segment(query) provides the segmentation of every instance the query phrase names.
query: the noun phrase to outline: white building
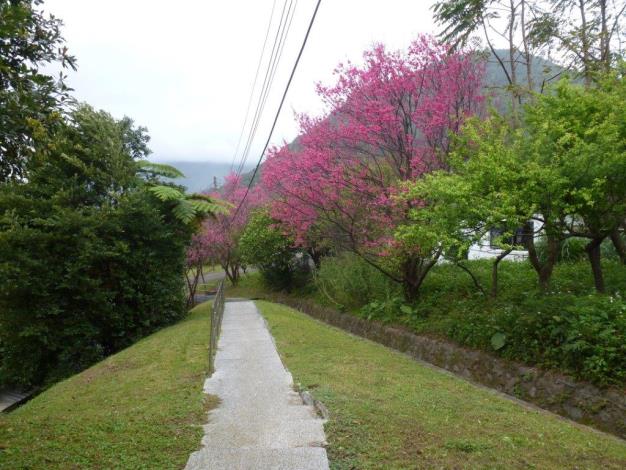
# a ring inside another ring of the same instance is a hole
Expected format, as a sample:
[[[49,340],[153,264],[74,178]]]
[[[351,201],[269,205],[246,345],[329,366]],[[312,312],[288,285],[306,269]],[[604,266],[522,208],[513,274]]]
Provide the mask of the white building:
[[[481,259],[490,259],[495,258],[505,251],[498,245],[498,239],[501,235],[501,231],[497,229],[491,229],[481,240],[480,242],[471,246],[468,253],[468,259],[472,260]],[[528,251],[523,249],[515,249],[505,256],[503,260],[520,261],[525,261],[528,257]],[[522,244],[522,229],[519,229],[512,239],[510,240],[511,244],[520,245]],[[534,233],[535,240],[538,238],[538,234]]]

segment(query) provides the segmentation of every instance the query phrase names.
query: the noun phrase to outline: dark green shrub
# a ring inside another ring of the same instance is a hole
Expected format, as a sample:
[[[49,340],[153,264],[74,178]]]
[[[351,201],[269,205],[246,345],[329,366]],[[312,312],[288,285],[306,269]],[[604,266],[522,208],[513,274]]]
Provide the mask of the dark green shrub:
[[[392,297],[381,301],[373,301],[362,307],[359,311],[359,315],[369,320],[378,320],[387,323],[397,322],[401,318],[404,323],[410,323],[416,320],[419,314],[417,309],[405,302],[403,297]]]
[[[449,337],[462,344],[490,351],[509,359],[561,370],[598,384],[620,384],[626,382],[626,332],[624,290],[626,283],[626,269],[616,261],[606,261],[603,266],[606,276],[607,286],[612,296],[599,295],[594,293],[588,262],[584,259],[560,264],[556,268],[550,292],[545,294],[537,291],[534,272],[527,263],[503,262],[501,266],[501,293],[496,300],[477,294],[470,280],[452,266],[437,266],[426,281],[421,301],[416,306],[420,313],[409,322],[410,316],[404,315],[397,319],[419,331],[430,331]],[[474,261],[467,264],[481,280],[488,280],[490,262]],[[504,335],[504,345],[494,348],[494,335]]]
[[[433,334],[452,339],[460,344],[484,350],[511,360],[558,370],[601,385],[620,385],[626,383],[626,304],[623,300],[626,288],[626,269],[617,261],[606,260],[603,264],[609,296],[595,294],[587,259],[557,264],[549,293],[542,293],[537,288],[536,275],[529,263],[504,261],[500,265],[500,294],[496,299],[480,294],[468,274],[452,264],[444,264],[434,267],[425,281],[418,301],[413,305],[406,305],[395,286],[376,281],[376,273],[354,257],[346,257],[324,260],[320,275],[325,281],[323,285],[333,297],[350,306],[349,310],[364,318],[405,326],[417,332]],[[491,260],[466,261],[466,265],[483,285],[490,285]],[[365,300],[367,305],[358,305]]]
[[[488,315],[474,309],[463,315],[455,316],[454,321],[448,322],[447,335],[462,344],[494,351],[493,340],[495,334],[503,336],[503,345],[497,348],[497,353],[507,358],[522,362],[560,369],[601,385],[623,383],[626,379],[626,303],[621,298],[593,295],[581,297],[568,294],[542,296],[530,296],[522,304],[501,306]]]
[[[0,374],[2,382],[29,385],[50,382],[79,371],[156,329],[175,321],[185,314],[183,278],[186,245],[190,237],[190,229],[179,222],[145,188],[136,174],[137,167],[129,150],[125,146],[126,130],[108,115],[80,107],[72,117],[76,120],[56,138],[52,152],[39,154],[30,169],[28,182],[0,186]]]

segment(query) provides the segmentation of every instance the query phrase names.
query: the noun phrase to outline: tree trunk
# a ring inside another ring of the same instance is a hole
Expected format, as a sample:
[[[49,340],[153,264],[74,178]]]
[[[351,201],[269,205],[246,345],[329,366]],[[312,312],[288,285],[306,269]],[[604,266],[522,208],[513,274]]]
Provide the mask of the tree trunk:
[[[561,240],[553,235],[546,235],[547,254],[546,259],[547,260],[541,261],[537,253],[534,241],[534,233],[529,233],[527,232],[529,225],[525,226],[524,243],[529,255],[529,261],[537,273],[538,277],[539,286],[542,291],[548,290],[553,269],[557,261],[561,242]]]
[[[225,272],[226,276],[230,282],[232,286],[237,286],[239,279],[239,265],[231,263],[228,263],[222,266]]]
[[[603,293],[605,292],[605,288],[602,269],[601,262],[601,251],[600,246],[604,238],[593,238],[587,245],[585,249],[590,262],[594,279],[594,284],[597,292]]]
[[[607,14],[607,0],[599,0],[598,4],[599,4],[601,16],[600,48],[600,59],[603,72],[608,73],[610,69],[611,62],[610,57],[610,37],[607,22],[608,21]]]
[[[626,264],[626,245],[618,229],[614,229],[610,236],[611,240],[620,259],[622,264]]]
[[[408,303],[413,303],[418,299],[421,286],[428,273],[436,263],[442,253],[439,249],[431,259],[415,258],[408,259],[404,264],[403,288],[405,298]]]
[[[202,276],[202,266],[200,265],[195,267],[194,273],[192,278],[189,277],[189,269],[186,273],[186,277],[188,288],[187,307],[191,308],[195,306],[195,296],[200,277]]]
[[[517,108],[517,101],[519,98],[519,91],[517,88],[517,77],[516,73],[515,50],[514,32],[515,28],[516,6],[514,0],[510,0],[510,14],[508,28],[509,53],[510,76],[512,92],[512,107],[511,109],[514,123],[516,128],[518,123]]]
[[[579,0],[578,4],[581,20],[581,31],[580,36],[583,59],[583,65],[585,84],[587,88],[591,86],[592,76],[592,66],[590,54],[589,34],[586,16],[586,0]]]
[[[472,271],[464,265],[457,261],[455,264],[461,269],[469,275],[473,282],[473,283],[477,290],[479,290],[482,294],[486,296],[487,295],[484,289]]]
[[[493,298],[497,298],[498,288],[498,267],[500,262],[509,254],[513,251],[513,247],[509,249],[505,250],[500,254],[496,257],[492,265],[492,285],[491,294]]]
[[[532,59],[529,48],[528,39],[526,17],[526,0],[521,0],[521,23],[522,39],[524,50],[524,56],[526,64],[526,75],[528,92],[528,96],[532,96],[532,92],[534,88],[533,78],[532,73]]]

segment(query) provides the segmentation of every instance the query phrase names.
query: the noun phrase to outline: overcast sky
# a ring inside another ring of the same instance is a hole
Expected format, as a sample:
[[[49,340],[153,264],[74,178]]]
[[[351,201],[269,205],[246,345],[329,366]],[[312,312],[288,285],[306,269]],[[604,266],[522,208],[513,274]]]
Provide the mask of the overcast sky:
[[[232,162],[274,0],[88,0],[47,0],[45,8],[65,21],[64,33],[70,52],[78,58],[78,71],[70,74],[69,83],[75,90],[75,96],[118,117],[128,115],[149,129],[154,159]],[[318,15],[272,139],[276,145],[297,135],[293,112],[319,113],[321,109],[314,88],[316,82],[332,81],[332,71],[338,63],[347,59],[358,61],[363,51],[375,42],[382,42],[394,49],[406,47],[417,34],[434,32],[429,0],[322,0]],[[299,0],[276,78],[249,159],[250,163],[257,160],[315,4],[315,0]],[[271,35],[275,33],[284,0],[277,0]]]

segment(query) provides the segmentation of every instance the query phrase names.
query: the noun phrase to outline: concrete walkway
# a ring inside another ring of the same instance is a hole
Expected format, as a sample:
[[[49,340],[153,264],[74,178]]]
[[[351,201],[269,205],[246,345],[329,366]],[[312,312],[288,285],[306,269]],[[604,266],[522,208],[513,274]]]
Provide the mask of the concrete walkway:
[[[32,392],[26,392],[11,390],[0,390],[0,412],[11,409],[27,399],[32,395]]]
[[[249,301],[226,302],[221,335],[215,362],[215,372],[205,383],[205,392],[220,397],[221,403],[217,408],[209,412],[208,424],[204,426],[205,435],[202,441],[203,448],[190,456],[186,469],[191,470],[209,469],[214,470],[313,470],[328,469],[323,421],[317,417],[312,407],[304,405],[298,393],[294,391],[291,375],[283,366],[271,336],[264,321],[253,302]]]

